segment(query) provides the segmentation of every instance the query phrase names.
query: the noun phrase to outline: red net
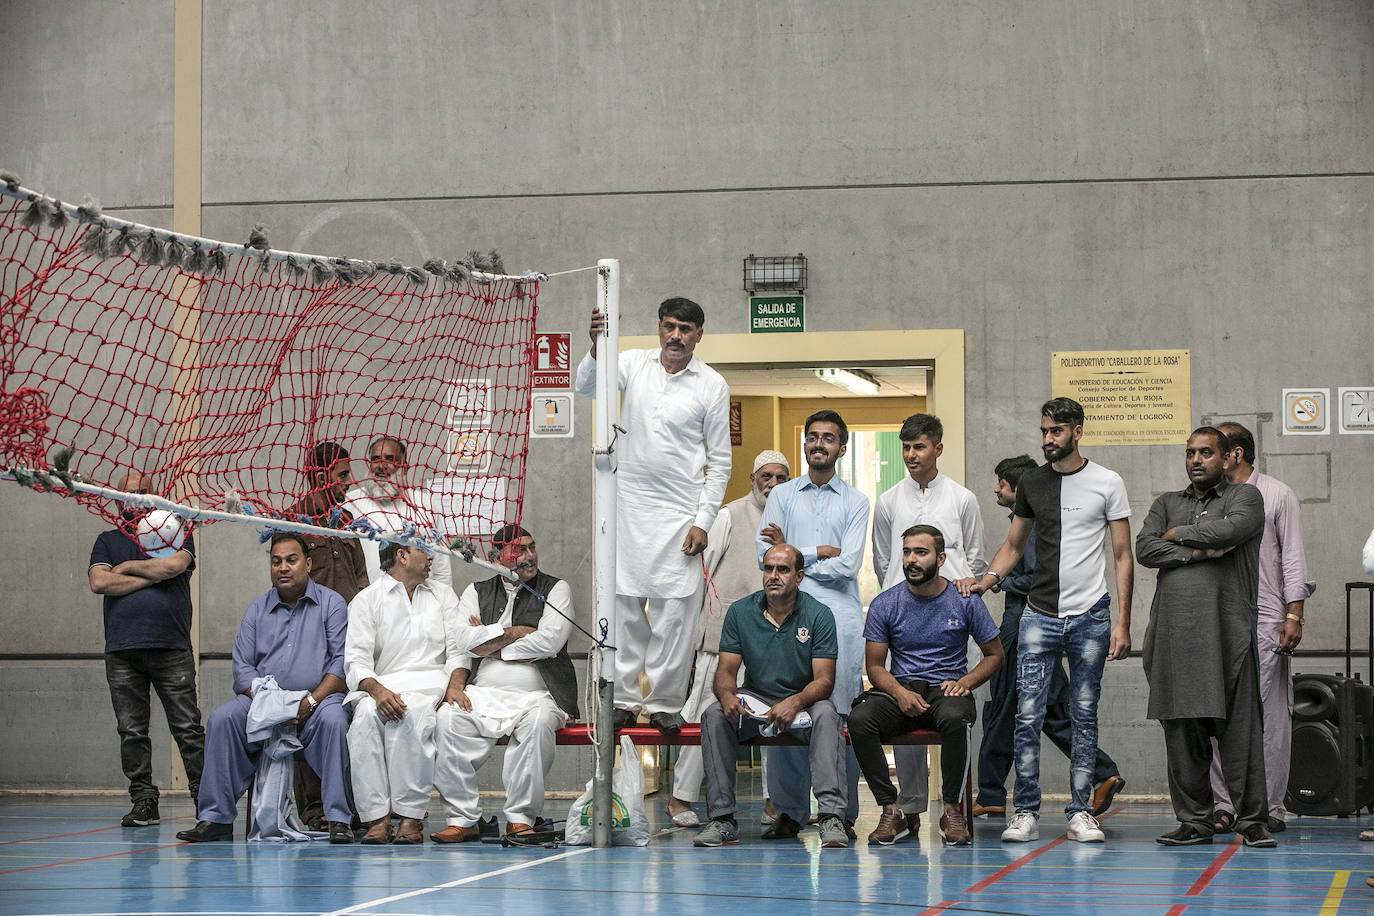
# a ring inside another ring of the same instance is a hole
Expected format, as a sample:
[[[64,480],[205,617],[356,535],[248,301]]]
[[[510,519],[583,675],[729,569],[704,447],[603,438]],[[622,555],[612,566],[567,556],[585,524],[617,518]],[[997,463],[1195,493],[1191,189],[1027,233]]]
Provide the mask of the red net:
[[[535,279],[500,277],[432,264],[429,271],[338,259],[285,259],[237,246],[172,239],[168,233],[107,221],[81,222],[55,202],[12,190],[0,200],[0,465],[44,470],[58,447],[75,448],[70,468],[88,482],[120,488],[134,471],[148,474],[150,490],[185,506],[232,511],[294,520],[305,514],[326,527],[343,527],[350,515],[332,510],[340,502],[384,531],[400,530],[396,515],[444,534],[485,540],[504,521],[519,521],[523,496],[538,285]],[[111,499],[78,496],[93,511],[115,521],[119,509]]]

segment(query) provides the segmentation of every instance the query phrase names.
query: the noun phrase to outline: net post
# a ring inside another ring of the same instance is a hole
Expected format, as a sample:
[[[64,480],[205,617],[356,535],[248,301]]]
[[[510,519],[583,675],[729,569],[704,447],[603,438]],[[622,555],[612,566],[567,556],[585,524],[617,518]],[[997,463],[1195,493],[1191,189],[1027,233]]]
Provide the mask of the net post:
[[[598,263],[597,306],[606,317],[605,330],[597,344],[596,423],[594,434],[594,525],[594,619],[607,621],[607,629],[603,639],[613,644],[616,631],[616,521],[617,499],[613,446],[619,411],[618,360],[619,262],[615,259],[600,259]],[[594,715],[596,742],[593,788],[593,846],[600,848],[611,847],[613,818],[612,785],[615,745],[613,692],[614,688],[615,651],[611,644],[601,647],[597,694],[597,705]]]

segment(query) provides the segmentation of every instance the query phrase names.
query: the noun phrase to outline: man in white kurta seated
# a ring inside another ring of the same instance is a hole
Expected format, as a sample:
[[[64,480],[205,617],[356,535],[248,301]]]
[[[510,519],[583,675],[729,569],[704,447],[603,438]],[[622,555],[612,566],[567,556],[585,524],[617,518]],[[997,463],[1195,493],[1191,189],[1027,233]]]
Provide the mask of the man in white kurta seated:
[[[501,563],[519,576],[519,585],[499,576],[468,586],[460,597],[460,615],[467,619],[506,628],[502,639],[475,647],[469,668],[454,672],[460,689],[455,695],[452,689],[439,710],[436,731],[437,757],[435,777],[448,825],[430,837],[438,843],[461,843],[480,839],[481,808],[476,774],[501,736],[511,735],[503,764],[507,835],[531,833],[543,810],[545,780],[553,761],[556,730],[578,715],[576,674],[566,650],[573,614],[570,587],[564,582],[539,570],[535,539],[518,525],[505,525],[492,537]]]
[[[420,548],[388,544],[380,549],[381,578],[356,595],[349,607],[349,625],[345,648],[345,678],[350,691],[344,702],[354,706],[348,737],[354,799],[360,820],[372,823],[362,842],[369,845],[393,842],[391,815],[400,817],[393,839],[396,844],[423,843],[423,824],[433,784],[435,709],[448,694],[461,695],[462,677],[456,676],[470,649],[501,645],[502,627],[474,627],[459,612],[457,600],[451,589],[428,582],[433,558]]]
[[[418,535],[429,535],[437,532],[430,491],[425,487],[409,486],[405,444],[398,438],[386,435],[373,439],[369,446],[367,460],[368,476],[355,479],[356,487],[347,491],[343,507],[354,519],[365,518],[383,533],[405,533],[408,524],[413,525]],[[382,580],[379,542],[371,539],[361,541],[369,582],[374,583]],[[450,558],[442,552],[434,556],[429,579],[434,586],[442,585],[452,590]]]

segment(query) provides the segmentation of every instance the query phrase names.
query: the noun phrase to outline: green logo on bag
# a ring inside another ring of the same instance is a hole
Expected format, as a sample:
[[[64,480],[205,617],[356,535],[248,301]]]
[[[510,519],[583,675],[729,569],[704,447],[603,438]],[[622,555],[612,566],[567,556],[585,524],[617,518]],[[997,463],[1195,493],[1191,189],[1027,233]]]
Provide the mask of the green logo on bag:
[[[620,795],[612,792],[612,829],[628,829],[630,825],[630,814]],[[589,801],[580,808],[579,819],[579,824],[584,827],[590,827],[592,823],[592,813],[593,803]]]

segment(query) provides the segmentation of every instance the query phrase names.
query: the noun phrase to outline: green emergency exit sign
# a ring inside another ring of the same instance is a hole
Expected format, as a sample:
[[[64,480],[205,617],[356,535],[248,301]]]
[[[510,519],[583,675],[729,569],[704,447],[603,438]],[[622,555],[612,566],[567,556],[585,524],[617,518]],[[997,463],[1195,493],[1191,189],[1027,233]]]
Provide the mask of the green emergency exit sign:
[[[804,296],[797,295],[781,297],[750,297],[750,333],[805,332],[804,310]]]

